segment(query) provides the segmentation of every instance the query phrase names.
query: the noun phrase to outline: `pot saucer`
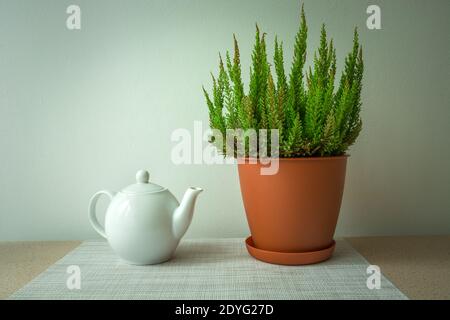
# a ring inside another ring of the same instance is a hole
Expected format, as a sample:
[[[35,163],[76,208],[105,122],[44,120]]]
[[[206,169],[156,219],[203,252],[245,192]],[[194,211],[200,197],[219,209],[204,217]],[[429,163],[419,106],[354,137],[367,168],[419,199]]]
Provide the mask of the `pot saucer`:
[[[251,236],[245,240],[247,249],[250,255],[259,260],[269,263],[273,264],[290,265],[303,265],[312,264],[324,261],[330,258],[334,251],[335,247],[335,241],[333,240],[332,244],[328,247],[324,249],[316,251],[304,252],[278,252],[259,249],[255,247]]]

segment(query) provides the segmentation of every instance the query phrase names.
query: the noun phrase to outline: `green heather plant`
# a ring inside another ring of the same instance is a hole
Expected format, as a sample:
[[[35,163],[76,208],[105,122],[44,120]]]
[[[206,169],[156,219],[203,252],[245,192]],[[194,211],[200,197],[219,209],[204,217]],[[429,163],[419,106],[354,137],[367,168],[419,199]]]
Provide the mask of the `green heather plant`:
[[[294,55],[289,77],[285,74],[283,58],[283,46],[275,37],[273,66],[267,61],[265,33],[261,33],[257,25],[250,74],[249,93],[245,93],[241,75],[240,53],[236,37],[234,37],[234,55],[232,59],[227,51],[225,62],[220,55],[219,72],[217,78],[212,76],[213,86],[211,95],[203,88],[209,112],[210,126],[226,137],[226,129],[256,129],[279,129],[279,157],[301,157],[342,155],[355,141],[361,129],[362,124],[360,116],[363,69],[362,49],[358,41],[358,34],[355,27],[352,51],[346,56],[344,69],[338,85],[335,91],[336,55],[332,40],[328,41],[324,24],[321,30],[320,45],[314,56],[313,67],[304,72],[306,56],[307,26],[303,6],[302,6],[300,26],[295,39]],[[211,142],[215,144],[221,153],[226,154],[226,144],[212,136]],[[258,139],[270,139],[259,134]],[[275,81],[272,72],[272,66],[275,72]],[[244,152],[249,155],[248,147]]]

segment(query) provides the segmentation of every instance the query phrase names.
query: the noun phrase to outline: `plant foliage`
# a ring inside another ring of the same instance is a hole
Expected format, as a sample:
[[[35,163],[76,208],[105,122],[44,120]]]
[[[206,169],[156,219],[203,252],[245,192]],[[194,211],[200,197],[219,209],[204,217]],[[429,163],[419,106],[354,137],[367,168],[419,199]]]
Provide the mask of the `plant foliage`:
[[[322,25],[319,47],[314,56],[313,66],[304,71],[305,67],[308,30],[304,10],[302,5],[299,30],[296,34],[292,64],[289,75],[285,74],[283,46],[275,37],[273,65],[267,60],[266,45],[266,34],[261,32],[257,25],[250,72],[249,92],[245,93],[241,73],[240,53],[238,43],[234,35],[234,54],[232,58],[227,51],[225,61],[219,56],[219,73],[217,78],[212,75],[212,94],[203,89],[209,111],[210,126],[220,132],[226,138],[226,129],[279,129],[279,157],[301,157],[342,155],[355,141],[360,132],[362,124],[360,116],[363,69],[362,49],[359,43],[357,30],[354,31],[352,50],[345,59],[345,63],[339,83],[335,88],[336,64],[336,54],[332,39],[328,41],[325,26]],[[222,153],[226,153],[226,144],[216,144]],[[247,157],[250,150],[245,150]]]

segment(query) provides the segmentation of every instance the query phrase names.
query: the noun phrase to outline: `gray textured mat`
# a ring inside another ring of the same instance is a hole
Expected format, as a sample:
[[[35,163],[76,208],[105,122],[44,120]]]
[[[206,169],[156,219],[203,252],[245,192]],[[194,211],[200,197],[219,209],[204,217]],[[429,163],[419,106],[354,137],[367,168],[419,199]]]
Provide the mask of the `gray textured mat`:
[[[333,258],[320,264],[296,267],[271,265],[254,259],[248,255],[243,239],[206,239],[204,240],[185,240],[181,242],[173,259],[163,264],[150,266],[130,266],[118,259],[105,241],[89,241],[83,243],[11,296],[10,299],[406,299],[405,295],[398,290],[390,281],[382,276],[380,289],[368,289],[366,283],[368,275],[366,270],[369,263],[344,240],[338,240]],[[81,273],[81,288],[69,290],[66,283],[70,276],[67,272],[67,268],[72,265],[79,266]]]

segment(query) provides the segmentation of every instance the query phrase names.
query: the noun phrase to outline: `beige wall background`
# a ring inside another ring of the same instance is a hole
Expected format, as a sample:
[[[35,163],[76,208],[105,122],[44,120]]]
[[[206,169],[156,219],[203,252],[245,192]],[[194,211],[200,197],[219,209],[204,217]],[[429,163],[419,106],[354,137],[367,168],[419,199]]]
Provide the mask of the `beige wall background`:
[[[232,33],[236,34],[240,43],[244,76],[247,81],[256,21],[267,34],[271,56],[275,34],[284,41],[286,66],[290,65],[300,6],[300,1],[239,0],[219,1],[203,0],[193,1],[100,1],[0,0],[0,240],[81,239],[98,237],[87,221],[87,202],[93,193],[102,188],[117,190],[133,182],[135,173],[139,168],[149,168],[152,181],[168,187],[179,198],[190,184],[201,186],[206,190],[200,197],[193,222],[188,233],[188,237],[240,237],[249,234],[241,199],[236,168],[232,166],[206,165],[175,166],[170,159],[172,131],[177,128],[193,129],[194,120],[200,120],[207,127],[207,111],[200,85],[211,86],[209,71],[217,71],[218,53],[232,48]],[[344,56],[351,47],[353,27],[358,26],[363,45],[366,67],[363,96],[363,131],[357,143],[350,151],[346,186],[337,233],[342,236],[361,235],[450,234],[450,81],[449,58],[450,2],[446,0],[421,1],[411,0],[383,1],[337,0],[305,1],[309,32],[309,62],[319,41],[320,24],[325,21],[330,36],[334,38],[341,70]],[[69,31],[66,27],[66,8],[71,4],[80,5],[82,12],[81,31]],[[381,8],[382,30],[368,30],[366,9],[369,4],[378,4]],[[98,208],[104,211],[106,199]]]

